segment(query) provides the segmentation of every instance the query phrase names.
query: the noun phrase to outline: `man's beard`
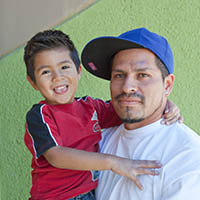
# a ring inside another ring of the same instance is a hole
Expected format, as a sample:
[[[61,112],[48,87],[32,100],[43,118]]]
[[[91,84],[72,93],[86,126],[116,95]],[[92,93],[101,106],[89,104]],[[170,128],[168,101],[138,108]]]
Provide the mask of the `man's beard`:
[[[162,107],[163,97],[162,97],[160,101],[160,102],[157,107],[150,115],[145,117],[144,119],[144,117],[138,118],[131,118],[130,114],[128,114],[132,111],[130,110],[129,112],[129,107],[126,107],[126,109],[127,117],[125,118],[120,118],[123,123],[129,124],[138,123],[146,119],[147,118],[151,117],[153,114],[157,112],[157,110],[158,110]]]
[[[134,118],[134,119],[130,117],[129,113],[132,111],[129,111],[129,107],[126,107],[126,109],[127,117],[125,118],[120,118],[123,123],[132,124],[132,123],[136,123],[140,122],[144,120],[144,118]],[[124,96],[129,97],[136,97],[140,99],[143,104],[145,100],[145,99],[143,95],[136,93],[131,93],[127,94],[123,93],[121,94],[116,96],[115,99],[116,100],[120,99],[119,98]]]
[[[136,123],[140,122],[144,120],[144,118],[134,119],[126,118],[122,119],[121,117],[121,121],[124,123],[129,124]]]
[[[126,111],[128,116],[125,118],[120,118],[123,123],[129,124],[136,123],[140,122],[144,120],[144,118],[134,118],[134,119],[130,117],[128,113],[130,112],[128,107],[127,106]]]

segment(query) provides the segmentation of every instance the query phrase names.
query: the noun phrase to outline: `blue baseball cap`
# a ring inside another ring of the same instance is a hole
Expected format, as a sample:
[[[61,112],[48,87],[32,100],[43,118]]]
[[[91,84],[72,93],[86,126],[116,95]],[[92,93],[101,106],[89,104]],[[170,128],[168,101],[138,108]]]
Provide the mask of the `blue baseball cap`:
[[[173,73],[173,54],[169,44],[167,40],[163,37],[155,33],[151,32],[145,28],[137,28],[139,29],[134,29],[124,33],[117,37],[110,36],[100,37],[94,39],[89,42],[84,48],[82,52],[81,57],[82,63],[86,70],[98,77],[108,80],[110,80],[111,74],[111,68],[110,63],[114,55],[118,52],[122,50],[133,48],[145,48],[153,52],[162,61],[169,73],[169,74]]]

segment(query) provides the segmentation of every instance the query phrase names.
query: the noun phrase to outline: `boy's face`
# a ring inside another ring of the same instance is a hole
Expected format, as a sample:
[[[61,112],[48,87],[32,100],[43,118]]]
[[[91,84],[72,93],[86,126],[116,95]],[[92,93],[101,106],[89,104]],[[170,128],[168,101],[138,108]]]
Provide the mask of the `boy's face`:
[[[72,103],[74,99],[75,93],[77,89],[81,74],[81,66],[78,73],[75,65],[70,56],[70,51],[64,48],[57,48],[59,49],[46,50],[42,51],[35,55],[34,63],[34,67],[35,83],[28,76],[27,78],[30,83],[35,89],[40,91],[44,98],[47,103],[55,105],[58,104],[67,104]]]

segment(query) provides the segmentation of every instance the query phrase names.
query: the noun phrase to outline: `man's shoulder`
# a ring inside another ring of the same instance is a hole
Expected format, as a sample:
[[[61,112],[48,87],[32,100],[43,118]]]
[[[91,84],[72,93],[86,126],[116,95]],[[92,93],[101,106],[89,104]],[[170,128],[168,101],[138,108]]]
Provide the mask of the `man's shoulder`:
[[[166,127],[165,129],[166,131],[162,134],[162,138],[159,139],[160,143],[159,149],[162,149],[163,154],[162,155],[162,159],[165,164],[167,168],[171,170],[171,166],[175,166],[171,163],[176,163],[177,166],[179,166],[179,170],[182,174],[183,170],[185,173],[191,171],[195,170],[199,168],[200,162],[200,136],[196,133],[190,128],[187,125],[183,124],[176,123],[174,124]]]
[[[163,135],[162,140],[162,142],[160,139],[160,145],[157,149],[162,149],[161,160],[163,164],[162,173],[167,175],[165,178],[166,183],[170,184],[176,181],[181,181],[184,177],[188,176],[189,177],[193,175],[191,174],[199,174],[200,172],[199,165],[200,167],[200,136],[196,133],[190,128],[187,125],[183,124],[175,123],[175,124],[165,127],[166,131]]]
[[[169,126],[163,125],[159,127],[161,127],[155,135],[153,140],[159,147],[157,148],[162,149],[162,151],[166,153],[162,155],[167,155],[167,159],[172,159],[178,155],[182,154],[189,155],[196,154],[197,152],[200,156],[200,136],[190,128],[186,125],[182,123],[181,124],[177,122]]]
[[[200,137],[198,133],[197,133],[185,124],[181,123],[181,124],[177,122],[177,123],[174,124],[170,127],[169,127],[168,131],[171,132],[171,133],[170,137],[174,137],[178,139],[180,141],[184,141],[185,143],[189,143],[200,144]],[[200,149],[200,146],[199,147]]]

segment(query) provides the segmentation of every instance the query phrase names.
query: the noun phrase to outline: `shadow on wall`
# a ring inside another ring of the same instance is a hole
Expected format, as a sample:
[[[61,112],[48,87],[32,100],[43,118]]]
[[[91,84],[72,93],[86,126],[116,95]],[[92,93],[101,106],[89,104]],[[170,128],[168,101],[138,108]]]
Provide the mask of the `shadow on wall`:
[[[0,21],[0,30],[1,28],[0,37],[0,57],[13,50],[20,46],[37,32],[41,30],[47,29],[53,27],[58,24],[74,15],[78,13],[82,10],[86,8],[98,0],[59,0],[59,4],[57,1],[47,1],[49,0],[38,1],[40,0],[32,1],[23,0],[19,1],[13,1],[1,0],[0,7],[0,19],[4,19]]]

